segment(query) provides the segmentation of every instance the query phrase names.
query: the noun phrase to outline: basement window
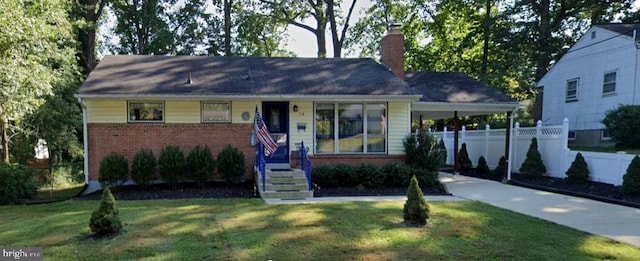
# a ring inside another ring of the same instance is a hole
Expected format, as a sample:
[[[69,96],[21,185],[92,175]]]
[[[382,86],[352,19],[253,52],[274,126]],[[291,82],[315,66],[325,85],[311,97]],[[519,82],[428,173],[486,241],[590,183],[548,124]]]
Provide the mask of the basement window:
[[[128,102],[128,110],[129,114],[128,121],[131,122],[163,122],[164,118],[164,102],[160,101],[137,101],[133,102]]]

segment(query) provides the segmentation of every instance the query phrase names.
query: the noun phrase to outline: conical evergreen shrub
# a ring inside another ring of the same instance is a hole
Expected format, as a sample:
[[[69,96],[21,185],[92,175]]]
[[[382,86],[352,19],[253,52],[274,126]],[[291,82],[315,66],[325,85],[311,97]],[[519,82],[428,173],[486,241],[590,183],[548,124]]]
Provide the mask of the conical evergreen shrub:
[[[506,160],[505,156],[502,156],[499,160],[498,166],[493,170],[491,174],[493,179],[500,179],[504,177],[504,173],[506,168],[507,168]]]
[[[626,173],[623,177],[623,183],[621,187],[621,193],[627,195],[636,194],[640,194],[640,156],[636,155],[631,162],[627,169]]]
[[[577,153],[576,157],[567,171],[566,170],[567,179],[573,182],[584,183],[588,181],[589,173],[588,166],[584,158],[581,153]]]
[[[469,157],[466,146],[466,143],[463,143],[458,155],[458,158],[460,170],[470,170],[472,167],[472,162]]]
[[[441,161],[441,166],[445,166],[446,165],[447,155],[447,150],[444,142],[443,139],[439,139],[441,140],[438,142],[437,148],[438,148]]]
[[[525,161],[522,164],[519,170],[520,173],[525,174],[539,176],[543,176],[546,172],[546,168],[542,160],[541,154],[538,150],[537,140],[536,138],[532,138],[530,146],[527,152]]]
[[[115,233],[120,231],[123,226],[118,216],[118,211],[115,205],[115,199],[107,186],[104,190],[102,199],[100,205],[98,209],[92,213],[89,225],[92,232],[98,235],[103,235]]]
[[[429,207],[419,186],[418,181],[415,175],[410,179],[410,184],[408,189],[407,200],[404,205],[403,213],[405,223],[420,225],[425,225],[429,217]]]
[[[478,160],[478,164],[476,168],[476,173],[479,174],[486,176],[488,176],[490,173],[491,172],[484,157],[482,156],[480,156]]]

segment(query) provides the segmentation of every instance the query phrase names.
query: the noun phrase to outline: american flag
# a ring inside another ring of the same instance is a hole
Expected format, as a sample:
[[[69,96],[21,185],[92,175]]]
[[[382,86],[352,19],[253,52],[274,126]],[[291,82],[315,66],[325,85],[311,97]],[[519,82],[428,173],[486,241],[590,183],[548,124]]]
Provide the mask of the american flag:
[[[267,152],[271,155],[275,153],[275,152],[278,148],[278,144],[272,139],[266,126],[256,106],[255,117],[255,129],[257,136],[258,140],[263,144]]]

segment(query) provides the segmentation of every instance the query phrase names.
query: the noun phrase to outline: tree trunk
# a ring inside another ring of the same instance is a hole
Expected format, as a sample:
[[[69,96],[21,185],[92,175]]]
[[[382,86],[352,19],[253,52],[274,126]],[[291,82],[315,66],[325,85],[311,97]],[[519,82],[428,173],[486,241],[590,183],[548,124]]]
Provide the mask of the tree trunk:
[[[0,119],[0,127],[2,130],[2,146],[3,162],[5,163],[9,163],[9,155],[8,138],[6,130],[7,125],[7,121],[6,123],[5,119]]]
[[[341,57],[341,53],[344,42],[345,36],[349,26],[349,22],[355,6],[357,0],[353,0],[351,4],[347,15],[344,21],[344,24],[340,35],[338,35],[336,16],[334,12],[334,0],[326,0],[327,6],[327,12],[331,28],[333,48],[333,57],[337,58]]]
[[[224,0],[224,29],[225,33],[224,38],[224,48],[225,54],[226,56],[230,56],[232,55],[231,48],[231,10],[232,0]]]
[[[481,80],[486,83],[488,78],[488,60],[489,44],[491,32],[490,30],[491,24],[491,0],[486,0],[486,4],[485,7],[486,11],[485,18],[483,25],[483,52],[481,68]]]
[[[550,0],[541,0],[539,4],[537,10],[540,17],[539,29],[538,48],[536,60],[536,67],[535,80],[538,81],[546,74],[548,66],[551,60],[550,55],[550,50],[549,50],[551,46],[550,42],[552,38],[551,30],[550,9]]]

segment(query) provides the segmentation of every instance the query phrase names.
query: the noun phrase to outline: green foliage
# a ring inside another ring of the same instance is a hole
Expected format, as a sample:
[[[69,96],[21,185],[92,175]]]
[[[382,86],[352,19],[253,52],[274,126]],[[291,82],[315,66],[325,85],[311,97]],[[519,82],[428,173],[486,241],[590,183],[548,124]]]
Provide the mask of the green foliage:
[[[408,189],[407,200],[404,205],[403,212],[404,221],[411,224],[424,225],[426,224],[429,217],[430,212],[429,207],[420,188],[417,178],[413,176],[410,181],[410,184]]]
[[[404,147],[406,164],[412,166],[435,172],[439,171],[441,162],[441,153],[437,146],[438,142],[435,136],[424,129],[423,129],[414,134],[406,135],[403,141],[403,145]]]
[[[623,183],[621,187],[621,193],[627,195],[640,194],[640,158],[637,154],[631,162],[627,169],[626,173],[623,177]]]
[[[151,150],[143,148],[138,151],[135,155],[132,163],[131,170],[131,176],[134,182],[143,188],[145,188],[149,186],[151,182],[155,179],[156,175],[157,161],[155,156]]]
[[[37,185],[33,179],[34,172],[30,169],[23,165],[13,164],[8,164],[0,163],[0,205],[22,203],[26,200],[32,199],[37,194]]]
[[[584,183],[588,181],[589,177],[589,171],[588,166],[584,158],[581,153],[577,153],[575,159],[572,163],[568,170],[566,172],[567,178],[571,181],[579,183]]]
[[[82,164],[78,164],[74,162],[65,162],[52,166],[54,186],[61,186],[73,184],[84,183],[84,177],[83,168]]]
[[[406,165],[395,162],[390,162],[382,166],[382,171],[386,174],[386,178],[384,182],[385,187],[401,187],[408,186],[411,175],[413,172],[413,168]]]
[[[460,170],[466,171],[471,169],[473,166],[473,165],[469,157],[466,146],[466,143],[463,143],[460,150],[458,154],[458,158]]]
[[[542,160],[541,154],[538,150],[537,140],[536,138],[532,138],[530,146],[527,152],[525,161],[522,164],[519,170],[520,173],[525,174],[539,176],[543,176],[546,172],[546,168]]]
[[[640,148],[640,137],[637,130],[640,129],[640,105],[620,105],[617,109],[606,112],[605,117],[602,121],[614,142],[617,149],[636,148]]]
[[[206,181],[212,178],[214,173],[215,167],[215,162],[211,152],[207,146],[200,146],[198,145],[191,150],[187,158],[187,162],[191,177],[194,180],[202,187]]]
[[[186,166],[185,162],[185,158],[183,152],[176,146],[170,145],[166,145],[162,150],[158,159],[159,172],[163,180],[167,183],[173,184],[174,188],[176,187],[181,178],[185,173]]]
[[[245,157],[243,153],[236,148],[231,146],[232,145],[227,145],[218,155],[217,159],[218,165],[218,172],[227,182],[232,184],[236,184],[240,183],[244,181],[246,165],[245,167]]]
[[[386,173],[382,171],[382,169],[380,166],[371,164],[360,164],[356,169],[357,174],[358,178],[358,185],[363,186],[367,188],[379,188],[384,187],[384,183],[386,178]]]
[[[476,171],[476,173],[484,175],[489,175],[491,171],[490,170],[484,157],[482,156],[480,156],[478,160],[478,164],[475,171]]]
[[[439,153],[440,155],[439,156],[441,160],[441,166],[442,166],[446,165],[447,155],[447,150],[443,139],[440,139],[438,143],[438,147],[437,147],[440,153]]]
[[[92,213],[89,224],[91,231],[97,235],[106,235],[116,233],[120,231],[123,226],[119,218],[119,212],[115,205],[116,201],[109,188],[107,186],[104,190],[101,202],[98,209]]]
[[[504,174],[507,167],[506,160],[506,159],[503,155],[499,160],[498,166],[491,172],[491,175],[495,178],[499,179],[504,177]]]
[[[129,168],[128,161],[124,158],[125,157],[117,153],[113,152],[106,156],[100,161],[99,170],[99,175],[98,180],[102,185],[103,187],[117,185],[126,181],[128,177],[129,172]]]

